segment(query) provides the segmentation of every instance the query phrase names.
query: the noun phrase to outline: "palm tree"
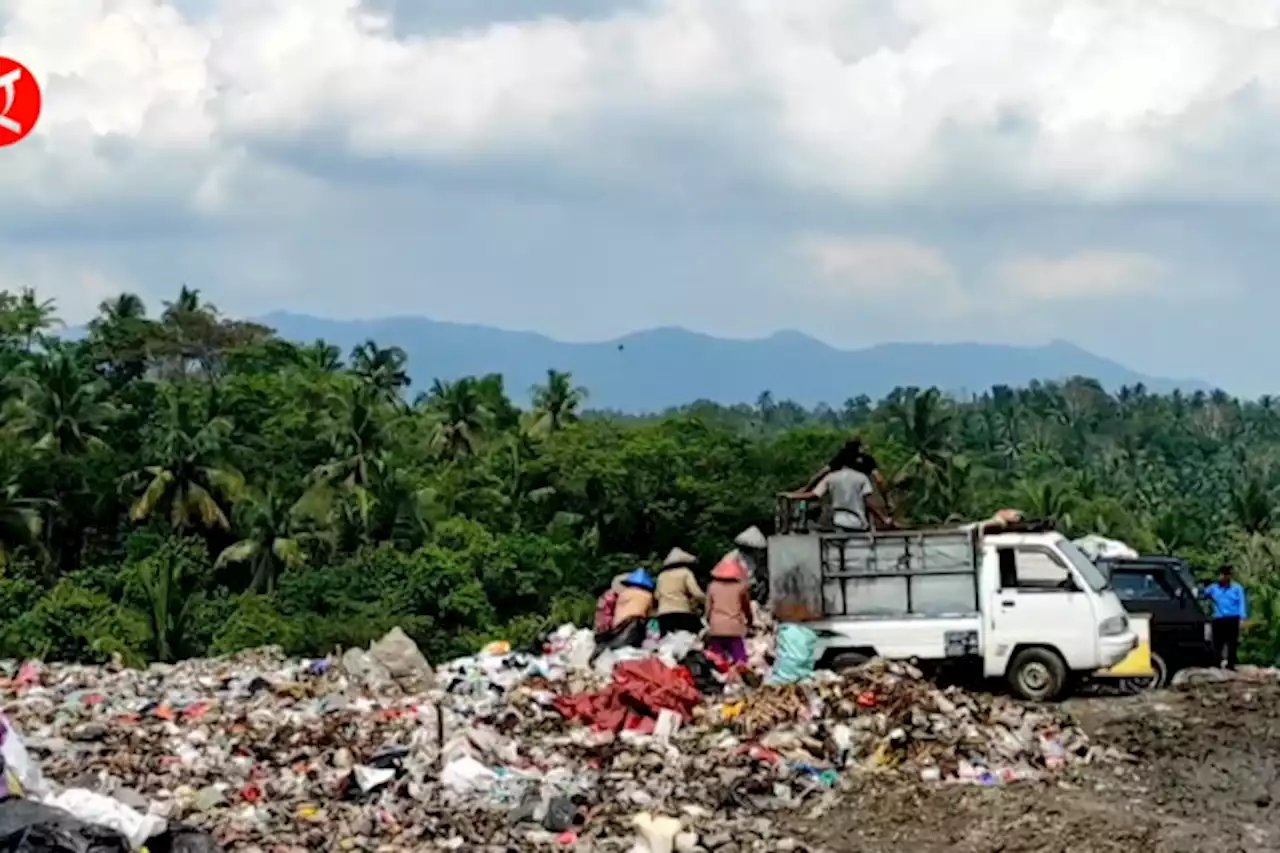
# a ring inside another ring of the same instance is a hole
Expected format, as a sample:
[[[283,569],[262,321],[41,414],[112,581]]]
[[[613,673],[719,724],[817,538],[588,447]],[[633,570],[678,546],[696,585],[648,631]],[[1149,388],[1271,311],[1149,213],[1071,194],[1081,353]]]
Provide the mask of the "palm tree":
[[[146,373],[148,359],[155,336],[155,325],[147,318],[145,305],[139,296],[125,292],[114,299],[102,301],[99,306],[99,315],[88,323],[90,355],[94,368],[115,383],[122,384],[139,379]]]
[[[243,521],[244,537],[223,550],[216,561],[216,567],[247,562],[253,570],[250,591],[271,593],[275,589],[277,578],[283,570],[301,568],[307,561],[306,544],[320,539],[322,535],[306,525],[315,517],[307,495],[296,501],[286,497],[273,486],[265,490],[250,492],[236,508]]]
[[[950,468],[953,413],[945,408],[941,393],[935,387],[922,392],[914,388],[900,391],[889,402],[890,417],[900,433],[900,438],[910,454],[894,478],[894,487],[911,493],[919,507],[932,507],[939,495],[941,483]],[[927,514],[945,517],[950,513],[945,508],[934,507],[936,511]]]
[[[1263,478],[1255,474],[1246,478],[1244,482],[1234,487],[1230,494],[1230,508],[1236,524],[1247,533],[1252,534],[1264,533],[1274,524],[1275,511],[1272,490]]]
[[[374,479],[386,465],[386,433],[389,425],[383,423],[380,413],[380,393],[371,386],[361,384],[328,394],[326,399],[331,410],[336,413],[328,426],[331,461],[317,467],[311,474],[310,500],[326,504],[335,489],[352,501],[359,526],[367,536],[372,526],[375,499],[371,490]]]
[[[4,569],[13,551],[20,547],[38,545],[43,527],[43,522],[39,509],[43,502],[38,500],[22,497],[17,480],[11,480],[0,488],[0,570]]]
[[[578,421],[578,409],[588,396],[587,390],[582,386],[574,387],[570,373],[548,369],[546,384],[532,386],[533,408],[530,432],[535,435],[545,436],[560,430],[566,425]]]
[[[1077,491],[1059,482],[1047,479],[1042,481],[1032,482],[1024,481],[1018,484],[1016,492],[1016,506],[1031,518],[1046,521],[1061,529],[1068,530],[1072,527],[1072,513],[1077,507]]]
[[[29,352],[39,343],[44,344],[47,340],[45,333],[50,329],[64,325],[56,316],[56,303],[52,300],[39,300],[34,289],[23,288],[16,299],[10,298],[4,307],[7,318],[7,327],[4,332],[17,338],[23,349]]]
[[[199,290],[182,285],[176,300],[163,302],[164,308],[160,320],[169,359],[168,371],[172,378],[182,378],[188,376],[197,367],[209,360],[212,352],[216,347],[216,337],[219,324],[218,310],[214,305],[202,301]]]
[[[452,382],[443,382],[437,379],[424,399],[426,409],[435,416],[435,424],[431,435],[430,444],[434,452],[447,459],[454,460],[476,454],[489,425],[491,415],[485,408],[474,378],[465,378]]]
[[[230,421],[222,417],[206,417],[195,411],[187,398],[180,394],[174,394],[164,423],[151,449],[151,457],[156,461],[134,475],[147,483],[131,507],[130,516],[135,522],[144,521],[160,510],[166,510],[173,528],[182,530],[194,527],[229,530],[230,523],[220,501],[231,500],[241,491],[243,481],[239,473],[227,465],[232,427]]]
[[[400,391],[411,384],[411,380],[404,368],[407,362],[407,356],[404,350],[399,347],[381,348],[372,339],[352,349],[351,357],[352,371],[375,389],[390,402],[401,403]]]
[[[26,370],[8,378],[5,383],[19,395],[7,412],[14,433],[32,438],[35,451],[73,455],[105,446],[102,438],[116,412],[111,404],[101,399],[107,389],[101,381],[88,381],[72,358],[63,349],[55,349],[49,356],[29,361]]]
[[[300,354],[303,367],[320,373],[331,374],[339,372],[342,368],[341,351],[336,345],[329,344],[323,340],[318,339],[311,344],[301,349]]]

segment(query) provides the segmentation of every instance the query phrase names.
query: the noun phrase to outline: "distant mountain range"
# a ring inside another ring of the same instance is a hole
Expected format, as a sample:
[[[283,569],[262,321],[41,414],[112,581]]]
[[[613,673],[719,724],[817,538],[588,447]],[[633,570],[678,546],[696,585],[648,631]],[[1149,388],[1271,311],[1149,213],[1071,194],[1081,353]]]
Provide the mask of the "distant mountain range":
[[[1024,386],[1031,382],[1086,375],[1112,390],[1141,383],[1154,392],[1212,390],[1204,381],[1149,377],[1063,341],[1031,347],[983,344],[883,344],[859,350],[839,350],[796,331],[779,332],[767,338],[748,340],[722,339],[677,328],[658,328],[599,343],[567,343],[538,334],[410,317],[367,320],[331,320],[280,311],[257,319],[285,338],[305,343],[322,338],[347,352],[369,338],[384,347],[399,346],[407,353],[413,390],[425,390],[435,378],[450,380],[470,375],[500,372],[513,399],[527,401],[529,387],[544,380],[548,367],[568,372],[590,392],[589,407],[633,413],[656,411],[702,399],[728,404],[754,402],[767,389],[776,400],[791,399],[808,407],[824,402],[836,407],[849,398],[863,394],[878,400],[897,386],[935,386],[954,392],[982,392],[994,385]]]

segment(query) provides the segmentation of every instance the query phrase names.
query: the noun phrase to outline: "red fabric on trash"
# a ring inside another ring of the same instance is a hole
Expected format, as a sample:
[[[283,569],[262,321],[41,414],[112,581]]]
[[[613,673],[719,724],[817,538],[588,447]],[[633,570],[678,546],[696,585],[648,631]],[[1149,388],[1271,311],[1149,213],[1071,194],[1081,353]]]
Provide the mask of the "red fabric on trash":
[[[638,730],[644,733],[652,733],[659,712],[664,709],[680,714],[684,722],[691,721],[693,709],[701,700],[691,673],[684,667],[670,668],[657,659],[621,663],[615,667],[611,684],[601,691],[558,697],[553,706],[569,720],[578,720],[600,731]]]

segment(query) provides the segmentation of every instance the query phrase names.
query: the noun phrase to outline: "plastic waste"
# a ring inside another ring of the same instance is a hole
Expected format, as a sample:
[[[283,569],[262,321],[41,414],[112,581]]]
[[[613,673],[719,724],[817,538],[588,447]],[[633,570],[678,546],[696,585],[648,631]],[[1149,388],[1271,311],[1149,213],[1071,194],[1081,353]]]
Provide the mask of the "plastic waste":
[[[9,719],[0,713],[0,756],[3,760],[3,768],[7,790],[10,795],[40,797],[47,795],[49,790],[39,768],[31,758],[20,734]]]
[[[636,835],[631,853],[673,853],[675,839],[682,827],[681,820],[669,817],[655,817],[647,812],[640,812],[633,819]]]
[[[110,797],[80,788],[68,788],[55,795],[45,797],[42,801],[44,805],[63,810],[85,823],[110,828],[125,837],[132,849],[140,849],[149,838],[162,832],[167,828],[167,822],[159,816],[141,813]]]
[[[804,625],[793,623],[782,623],[778,629],[777,642],[777,659],[767,682],[772,685],[793,683],[813,676],[814,670],[816,649],[820,638],[816,632]]]
[[[668,709],[661,709],[654,728],[654,738],[664,744],[668,743],[672,735],[678,731],[682,721],[680,715]]]
[[[469,755],[454,759],[445,765],[440,777],[442,783],[453,792],[460,795],[488,790],[498,777],[494,771]]]
[[[66,811],[27,799],[13,798],[0,802],[0,849],[14,853],[129,853],[131,848],[128,839],[110,828],[84,823]]]
[[[678,631],[660,638],[658,646],[658,656],[669,666],[675,667],[678,661],[683,660],[698,644],[698,639],[696,635],[683,631]]]
[[[384,668],[394,679],[411,682],[419,686],[426,686],[430,684],[433,674],[431,666],[413,641],[399,626],[392,628],[384,637],[370,645],[369,656]]]
[[[353,770],[353,776],[361,792],[367,794],[391,782],[396,777],[396,771],[392,769],[386,769],[362,765],[358,765]]]
[[[1107,538],[1096,534],[1090,534],[1072,541],[1076,546],[1092,560],[1104,559],[1135,559],[1139,557],[1139,552],[1127,544],[1121,541]]]

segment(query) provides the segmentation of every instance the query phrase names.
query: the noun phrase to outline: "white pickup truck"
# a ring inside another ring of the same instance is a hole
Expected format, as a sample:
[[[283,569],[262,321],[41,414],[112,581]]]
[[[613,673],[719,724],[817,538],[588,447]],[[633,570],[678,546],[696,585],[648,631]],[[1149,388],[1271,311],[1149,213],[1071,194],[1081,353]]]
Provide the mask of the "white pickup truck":
[[[1139,644],[1125,611],[1104,574],[1073,544],[1057,532],[1040,530],[989,533],[973,528],[864,532],[783,531],[767,540],[771,604],[782,619],[799,610],[821,637],[818,664],[840,669],[876,658],[941,662],[967,658],[978,661],[987,678],[1007,678],[1015,693],[1031,701],[1049,701],[1064,694],[1074,679],[1115,664]]]

